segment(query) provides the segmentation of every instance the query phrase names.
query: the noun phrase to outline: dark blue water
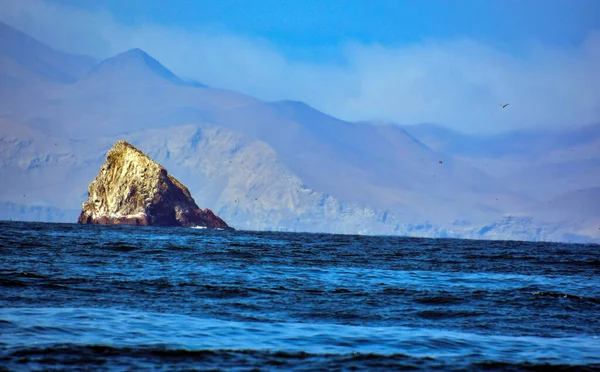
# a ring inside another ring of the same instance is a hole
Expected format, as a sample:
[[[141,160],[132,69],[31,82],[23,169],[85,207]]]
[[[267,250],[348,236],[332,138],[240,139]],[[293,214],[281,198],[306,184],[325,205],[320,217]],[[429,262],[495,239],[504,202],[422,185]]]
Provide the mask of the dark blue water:
[[[0,366],[13,370],[57,369],[62,370],[178,370],[182,369],[251,370],[525,370],[546,369],[600,370],[600,246],[593,245],[447,240],[284,233],[238,232],[187,229],[0,222]]]

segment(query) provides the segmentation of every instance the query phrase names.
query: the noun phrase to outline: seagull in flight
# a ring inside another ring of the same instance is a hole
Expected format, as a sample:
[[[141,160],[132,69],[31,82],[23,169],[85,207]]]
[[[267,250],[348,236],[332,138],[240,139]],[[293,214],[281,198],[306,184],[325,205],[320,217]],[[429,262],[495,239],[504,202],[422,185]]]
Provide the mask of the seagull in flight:
[[[510,104],[508,103],[507,104],[503,104],[502,103],[501,108],[504,108],[508,106]]]

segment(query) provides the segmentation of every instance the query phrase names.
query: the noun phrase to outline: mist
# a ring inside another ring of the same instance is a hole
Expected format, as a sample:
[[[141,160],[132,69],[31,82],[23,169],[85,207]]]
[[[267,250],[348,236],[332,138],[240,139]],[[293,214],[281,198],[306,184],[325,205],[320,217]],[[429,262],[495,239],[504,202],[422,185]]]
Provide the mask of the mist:
[[[93,12],[64,5],[36,0],[7,1],[0,12],[0,20],[27,33],[58,49],[103,59],[132,48],[141,48],[158,59],[178,75],[215,87],[238,91],[267,101],[284,100],[302,101],[333,116],[349,121],[378,120],[401,124],[438,123],[459,131],[475,133],[491,133],[534,127],[579,126],[596,122],[600,114],[600,31],[591,32],[586,40],[576,48],[557,48],[532,41],[520,52],[501,50],[480,41],[467,38],[455,39],[428,39],[417,43],[398,45],[366,44],[349,39],[333,48],[339,62],[298,60],[286,55],[268,40],[212,29],[187,30],[148,23],[132,26],[119,23],[109,12],[99,9]],[[499,106],[510,103],[504,110]]]

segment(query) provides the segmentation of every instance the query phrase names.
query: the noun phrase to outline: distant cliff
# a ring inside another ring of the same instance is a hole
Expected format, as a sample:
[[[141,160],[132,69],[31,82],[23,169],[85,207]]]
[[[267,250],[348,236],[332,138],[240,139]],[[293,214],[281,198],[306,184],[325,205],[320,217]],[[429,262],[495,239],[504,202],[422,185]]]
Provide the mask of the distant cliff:
[[[88,187],[88,200],[83,203],[82,210],[77,223],[86,224],[118,224],[141,225],[170,226],[200,226],[212,228],[233,229],[209,209],[202,210],[198,207],[187,188],[172,176],[168,174],[167,170],[132,145],[125,141],[119,141],[107,152],[106,161],[102,166],[98,175]]]

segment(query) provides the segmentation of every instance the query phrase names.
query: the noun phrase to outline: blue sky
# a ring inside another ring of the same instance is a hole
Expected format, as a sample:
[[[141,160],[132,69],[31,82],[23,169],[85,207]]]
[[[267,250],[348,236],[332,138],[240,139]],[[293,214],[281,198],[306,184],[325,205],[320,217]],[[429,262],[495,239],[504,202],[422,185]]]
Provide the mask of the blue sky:
[[[306,58],[318,59],[325,48],[337,46],[349,40],[365,43],[380,43],[386,45],[394,45],[417,42],[429,38],[439,39],[462,37],[469,37],[517,52],[529,41],[538,41],[548,45],[574,47],[583,41],[591,30],[600,28],[600,1],[594,0],[390,0],[181,0],[174,1],[158,0],[106,0],[102,1],[74,0],[52,0],[54,2],[94,11],[109,10],[117,22],[131,26],[153,23],[199,31],[211,30],[265,38],[293,57],[300,48]]]
[[[382,120],[403,123],[436,122],[462,131],[487,132],[537,126],[589,124],[600,117],[600,0],[424,0],[420,1],[266,0],[125,0],[6,0],[0,12],[0,19],[59,49],[105,58],[130,48],[142,48],[181,76],[201,81],[210,85],[238,91],[266,100],[292,99],[303,101],[334,116],[349,120]],[[511,102],[510,110],[497,111],[500,103]]]

